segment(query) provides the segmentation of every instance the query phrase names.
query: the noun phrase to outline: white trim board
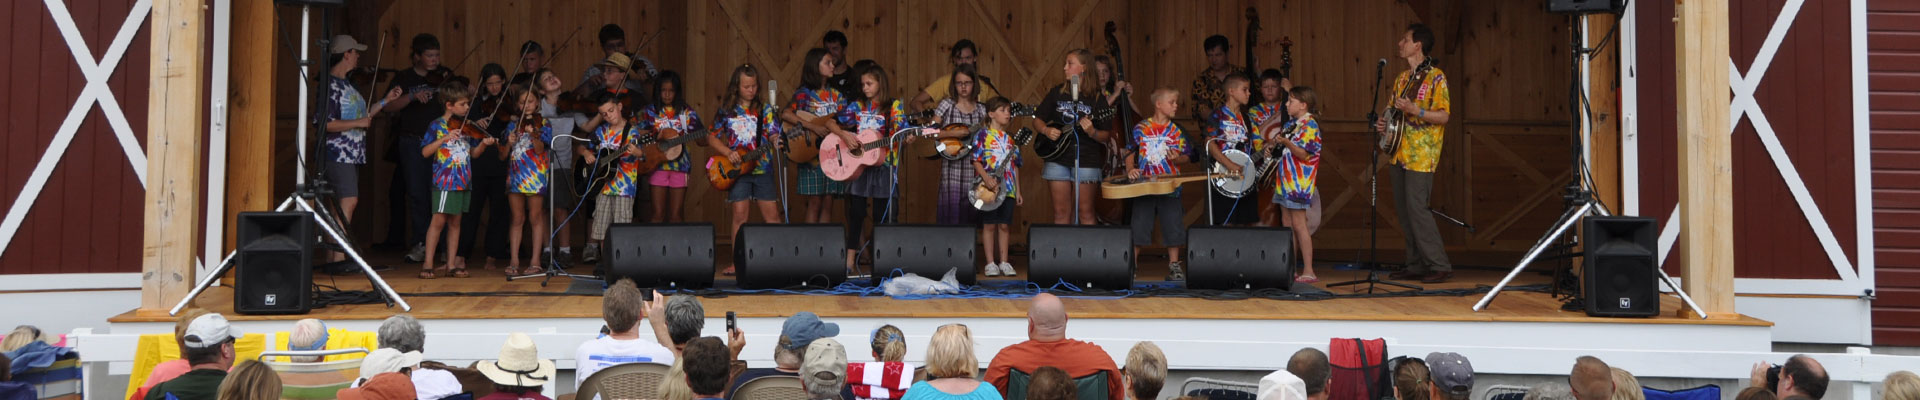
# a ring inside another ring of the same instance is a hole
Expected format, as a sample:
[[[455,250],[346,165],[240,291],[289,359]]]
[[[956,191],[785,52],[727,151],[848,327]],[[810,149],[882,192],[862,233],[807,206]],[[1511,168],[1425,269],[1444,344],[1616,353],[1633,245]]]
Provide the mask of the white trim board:
[[[140,289],[140,273],[73,273],[69,274],[47,274],[3,275],[6,279],[0,279],[0,291],[45,291],[117,289]]]

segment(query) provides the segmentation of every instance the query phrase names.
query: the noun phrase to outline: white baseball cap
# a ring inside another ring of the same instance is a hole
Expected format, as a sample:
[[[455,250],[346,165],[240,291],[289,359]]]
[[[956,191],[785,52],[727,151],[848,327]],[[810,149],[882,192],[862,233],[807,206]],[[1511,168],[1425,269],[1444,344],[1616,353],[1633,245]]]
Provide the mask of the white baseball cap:
[[[241,336],[240,332],[235,329],[220,313],[210,313],[196,318],[190,323],[181,340],[189,348],[206,348],[215,347]]]

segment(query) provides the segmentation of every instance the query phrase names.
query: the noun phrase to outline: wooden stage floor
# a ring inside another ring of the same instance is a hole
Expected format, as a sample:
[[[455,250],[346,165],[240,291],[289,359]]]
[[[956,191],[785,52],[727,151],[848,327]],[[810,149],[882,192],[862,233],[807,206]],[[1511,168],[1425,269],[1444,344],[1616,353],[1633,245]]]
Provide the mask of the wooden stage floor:
[[[1768,326],[1772,323],[1744,316],[1737,319],[1698,320],[1675,317],[1680,306],[1678,297],[1662,296],[1662,316],[1651,318],[1594,318],[1578,312],[1560,312],[1561,302],[1546,293],[1506,291],[1482,313],[1470,309],[1481,295],[1342,298],[1314,301],[1258,299],[1224,300],[1165,297],[1110,299],[1066,299],[1066,305],[1074,318],[1117,319],[1323,320],[1340,321],[1571,322],[1646,324],[1692,324]],[[462,319],[601,318],[601,299],[597,296],[565,295],[569,282],[563,278],[544,288],[537,279],[508,282],[499,270],[485,270],[477,261],[470,262],[472,278],[417,279],[418,265],[399,266],[382,274],[399,293],[487,293],[540,292],[544,295],[409,296],[413,316],[424,319]],[[883,296],[859,296],[739,294],[701,299],[709,317],[723,317],[726,311],[736,311],[741,318],[781,317],[808,310],[829,318],[1025,318],[1026,300],[993,298],[899,300]],[[380,320],[400,311],[383,305],[344,305],[318,309],[307,315],[237,315],[232,313],[232,288],[220,285],[200,295],[196,304],[240,320],[289,320],[311,317],[332,320]],[[1451,283],[1425,285],[1428,290],[1472,288],[1496,284],[1505,272],[1462,268]],[[359,275],[330,276],[322,274],[316,276],[318,283],[337,286],[344,290],[368,290],[372,285]],[[1164,258],[1144,257],[1138,269],[1140,282],[1163,280],[1167,271]],[[1319,272],[1324,284],[1364,277],[1361,272],[1331,270],[1332,262],[1322,262]],[[110,323],[171,322],[165,314],[146,315],[130,311],[110,319]],[[1550,278],[1528,270],[1515,279],[1514,285],[1545,284]],[[1330,288],[1337,295],[1357,294],[1352,287]],[[401,261],[393,255],[375,256],[374,261]],[[587,273],[588,266],[575,266],[574,272]]]

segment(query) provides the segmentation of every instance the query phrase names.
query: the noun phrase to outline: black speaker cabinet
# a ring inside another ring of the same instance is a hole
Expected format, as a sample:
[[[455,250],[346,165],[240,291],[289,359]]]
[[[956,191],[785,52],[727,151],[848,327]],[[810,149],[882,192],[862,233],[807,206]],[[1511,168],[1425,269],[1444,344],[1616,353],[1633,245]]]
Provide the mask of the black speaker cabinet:
[[[1275,228],[1195,226],[1188,230],[1188,246],[1185,250],[1187,273],[1186,286],[1191,289],[1225,290],[1230,289],[1290,289],[1292,282],[1293,260],[1293,235],[1289,228]]]
[[[1604,13],[1620,13],[1625,10],[1626,0],[1546,0],[1545,5],[1547,10],[1552,13],[1573,14]]]
[[[1656,245],[1658,225],[1655,219],[1642,217],[1587,217],[1585,221],[1585,257],[1583,281],[1586,313],[1591,316],[1618,317],[1649,317],[1659,314],[1657,249]]]
[[[972,226],[936,225],[882,225],[876,227],[874,233],[874,271],[872,282],[877,285],[887,278],[912,273],[938,281],[950,270],[956,271],[956,279],[960,284],[970,286],[976,284],[977,253],[976,249],[978,230]]]
[[[847,280],[844,237],[844,226],[836,224],[747,224],[742,227],[734,242],[734,259],[739,287],[746,289],[776,289],[800,286],[821,287],[837,286]]]
[[[701,289],[713,287],[715,267],[714,239],[715,229],[712,224],[615,224],[608,229],[602,259],[607,263],[608,281],[612,282],[622,278],[631,279],[639,288],[680,288]]]
[[[242,314],[305,314],[311,310],[312,282],[312,255],[316,232],[311,214],[304,212],[242,212],[237,215],[237,248],[234,260],[235,285],[234,310]]]
[[[1029,267],[1028,280],[1042,288],[1051,288],[1062,281],[1085,289],[1098,289],[1113,290],[1130,289],[1134,280],[1135,267],[1130,241],[1130,229],[1124,226],[1119,227],[1055,225],[1031,225],[1028,234]]]

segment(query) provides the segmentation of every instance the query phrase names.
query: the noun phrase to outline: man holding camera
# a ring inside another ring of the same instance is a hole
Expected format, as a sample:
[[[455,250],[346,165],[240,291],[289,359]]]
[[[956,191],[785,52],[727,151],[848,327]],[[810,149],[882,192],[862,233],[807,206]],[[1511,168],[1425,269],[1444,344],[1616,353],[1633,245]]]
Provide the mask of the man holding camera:
[[[1752,368],[1750,385],[1773,391],[1778,399],[1789,400],[1801,399],[1818,400],[1824,396],[1829,382],[1829,377],[1823,366],[1809,356],[1802,354],[1790,357],[1784,365],[1775,365],[1765,362],[1756,363]]]

